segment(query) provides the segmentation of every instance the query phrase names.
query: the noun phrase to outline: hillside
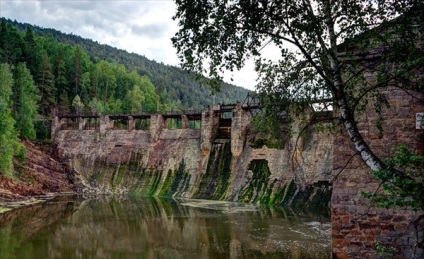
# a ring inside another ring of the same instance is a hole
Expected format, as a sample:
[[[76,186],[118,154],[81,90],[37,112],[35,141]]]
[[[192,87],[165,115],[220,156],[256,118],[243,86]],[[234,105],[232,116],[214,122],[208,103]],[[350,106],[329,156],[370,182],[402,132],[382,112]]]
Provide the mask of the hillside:
[[[24,23],[20,23],[16,21],[5,20],[22,32],[30,28],[35,35],[47,38],[53,38],[61,43],[72,46],[81,46],[87,53],[93,62],[104,60],[117,64],[123,64],[129,71],[136,70],[141,76],[146,75],[152,82],[163,103],[173,103],[181,109],[198,109],[212,104],[212,99],[210,90],[206,87],[199,87],[199,83],[195,81],[191,75],[177,67],[167,65],[150,60],[143,56],[103,44],[71,34],[66,34],[54,29],[48,29]],[[222,83],[222,88],[221,92],[215,94],[215,103],[234,103],[238,101],[243,101],[248,91],[249,90],[225,83]]]

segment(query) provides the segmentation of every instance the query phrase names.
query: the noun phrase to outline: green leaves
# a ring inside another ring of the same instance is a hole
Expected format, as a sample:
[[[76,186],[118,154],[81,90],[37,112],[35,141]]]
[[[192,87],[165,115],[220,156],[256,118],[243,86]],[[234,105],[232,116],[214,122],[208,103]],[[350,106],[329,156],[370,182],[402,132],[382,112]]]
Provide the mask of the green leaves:
[[[18,134],[14,127],[15,125],[15,121],[12,116],[11,112],[11,108],[12,104],[10,97],[12,93],[13,80],[13,76],[9,65],[5,64],[0,64],[0,174],[11,177],[13,172],[13,165],[12,160],[14,155],[22,155],[24,150],[22,146],[18,141]]]
[[[352,144],[363,160],[372,170],[376,170],[375,177],[381,180],[385,194],[376,198],[383,205],[410,206],[422,209],[424,187],[421,172],[415,164],[415,155],[408,153],[403,147],[392,162],[386,162],[388,167],[376,156],[362,136],[357,124],[359,114],[373,107],[379,115],[388,103],[382,91],[394,86],[407,90],[423,91],[423,49],[416,44],[421,38],[424,25],[424,7],[422,1],[410,0],[306,1],[290,0],[282,1],[199,1],[178,0],[175,18],[179,23],[180,29],[172,40],[184,68],[198,75],[206,75],[218,80],[222,78],[222,72],[242,67],[247,58],[256,58],[256,71],[260,74],[257,88],[265,114],[256,125],[259,130],[265,129],[264,124],[281,134],[284,130],[273,127],[278,125],[278,118],[284,113],[290,122],[293,117],[304,118],[299,127],[309,126],[314,123],[314,116],[302,116],[315,104],[330,103],[338,112],[339,120],[349,134]],[[263,43],[271,43],[280,49],[270,61],[260,57]],[[380,116],[376,126],[381,130],[382,121]],[[275,116],[273,121],[266,116]]]
[[[124,101],[124,108],[126,112],[133,113],[140,113],[142,110],[142,106],[145,100],[145,98],[144,93],[143,93],[138,85],[134,85],[132,90],[128,90],[127,94]]]
[[[80,114],[82,110],[83,110],[85,105],[82,103],[80,98],[78,94],[77,97],[76,95],[72,102],[72,105],[76,114]]]
[[[387,208],[392,207],[409,207],[415,210],[424,209],[424,157],[413,153],[404,145],[400,145],[396,150],[392,158],[385,160],[386,168],[374,172],[374,176],[380,183],[382,190],[374,193],[367,192],[362,194],[364,196],[371,199],[373,203],[379,206]],[[404,174],[398,174],[399,170]]]
[[[20,137],[27,139],[36,139],[36,133],[34,127],[33,121],[37,115],[38,107],[37,103],[39,99],[39,92],[35,85],[31,75],[25,64],[26,63],[19,63],[15,69],[14,82],[14,98],[15,96],[14,115],[15,119],[17,122],[17,129],[20,133]]]

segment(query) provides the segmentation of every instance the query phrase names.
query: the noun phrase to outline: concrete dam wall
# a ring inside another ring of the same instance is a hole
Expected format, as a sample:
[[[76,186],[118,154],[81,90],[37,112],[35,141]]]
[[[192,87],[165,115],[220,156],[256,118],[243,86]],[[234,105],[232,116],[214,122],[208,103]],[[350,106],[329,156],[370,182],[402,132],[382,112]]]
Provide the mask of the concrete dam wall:
[[[165,196],[250,202],[254,203],[285,204],[307,203],[327,207],[331,197],[330,174],[332,170],[332,136],[322,133],[310,132],[303,149],[295,148],[297,136],[289,140],[283,149],[275,149],[266,147],[254,148],[247,140],[250,133],[251,112],[240,104],[228,109],[219,106],[195,115],[172,115],[128,116],[124,127],[118,127],[116,122],[123,117],[104,116],[97,118],[97,125],[90,124],[91,118],[76,117],[72,118],[64,118],[56,117],[53,124],[53,136],[59,157],[71,165],[79,177],[83,191],[99,193],[126,193],[138,195]],[[148,120],[149,127],[142,129],[137,129],[137,121]],[[175,128],[169,127],[175,120],[181,127]]]

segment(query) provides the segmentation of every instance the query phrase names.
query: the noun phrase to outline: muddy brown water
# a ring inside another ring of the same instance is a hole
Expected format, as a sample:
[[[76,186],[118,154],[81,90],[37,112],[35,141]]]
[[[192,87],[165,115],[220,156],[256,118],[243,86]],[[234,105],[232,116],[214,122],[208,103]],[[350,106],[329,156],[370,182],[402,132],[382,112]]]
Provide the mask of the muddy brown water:
[[[42,204],[38,204],[0,214],[0,259],[13,258],[330,258],[330,219],[319,213],[248,204],[215,201],[176,199],[142,198],[100,196],[89,198],[68,196],[50,200]]]

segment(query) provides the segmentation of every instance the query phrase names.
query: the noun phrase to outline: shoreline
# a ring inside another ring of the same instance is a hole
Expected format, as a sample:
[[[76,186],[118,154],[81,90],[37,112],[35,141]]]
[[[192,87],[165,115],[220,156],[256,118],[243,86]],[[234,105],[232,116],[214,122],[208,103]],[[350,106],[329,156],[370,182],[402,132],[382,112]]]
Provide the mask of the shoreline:
[[[60,192],[58,193],[48,193],[44,195],[41,195],[25,197],[25,199],[21,200],[0,200],[0,215],[7,212],[24,207],[37,204],[40,204],[59,196],[72,195],[76,193],[72,192]]]

